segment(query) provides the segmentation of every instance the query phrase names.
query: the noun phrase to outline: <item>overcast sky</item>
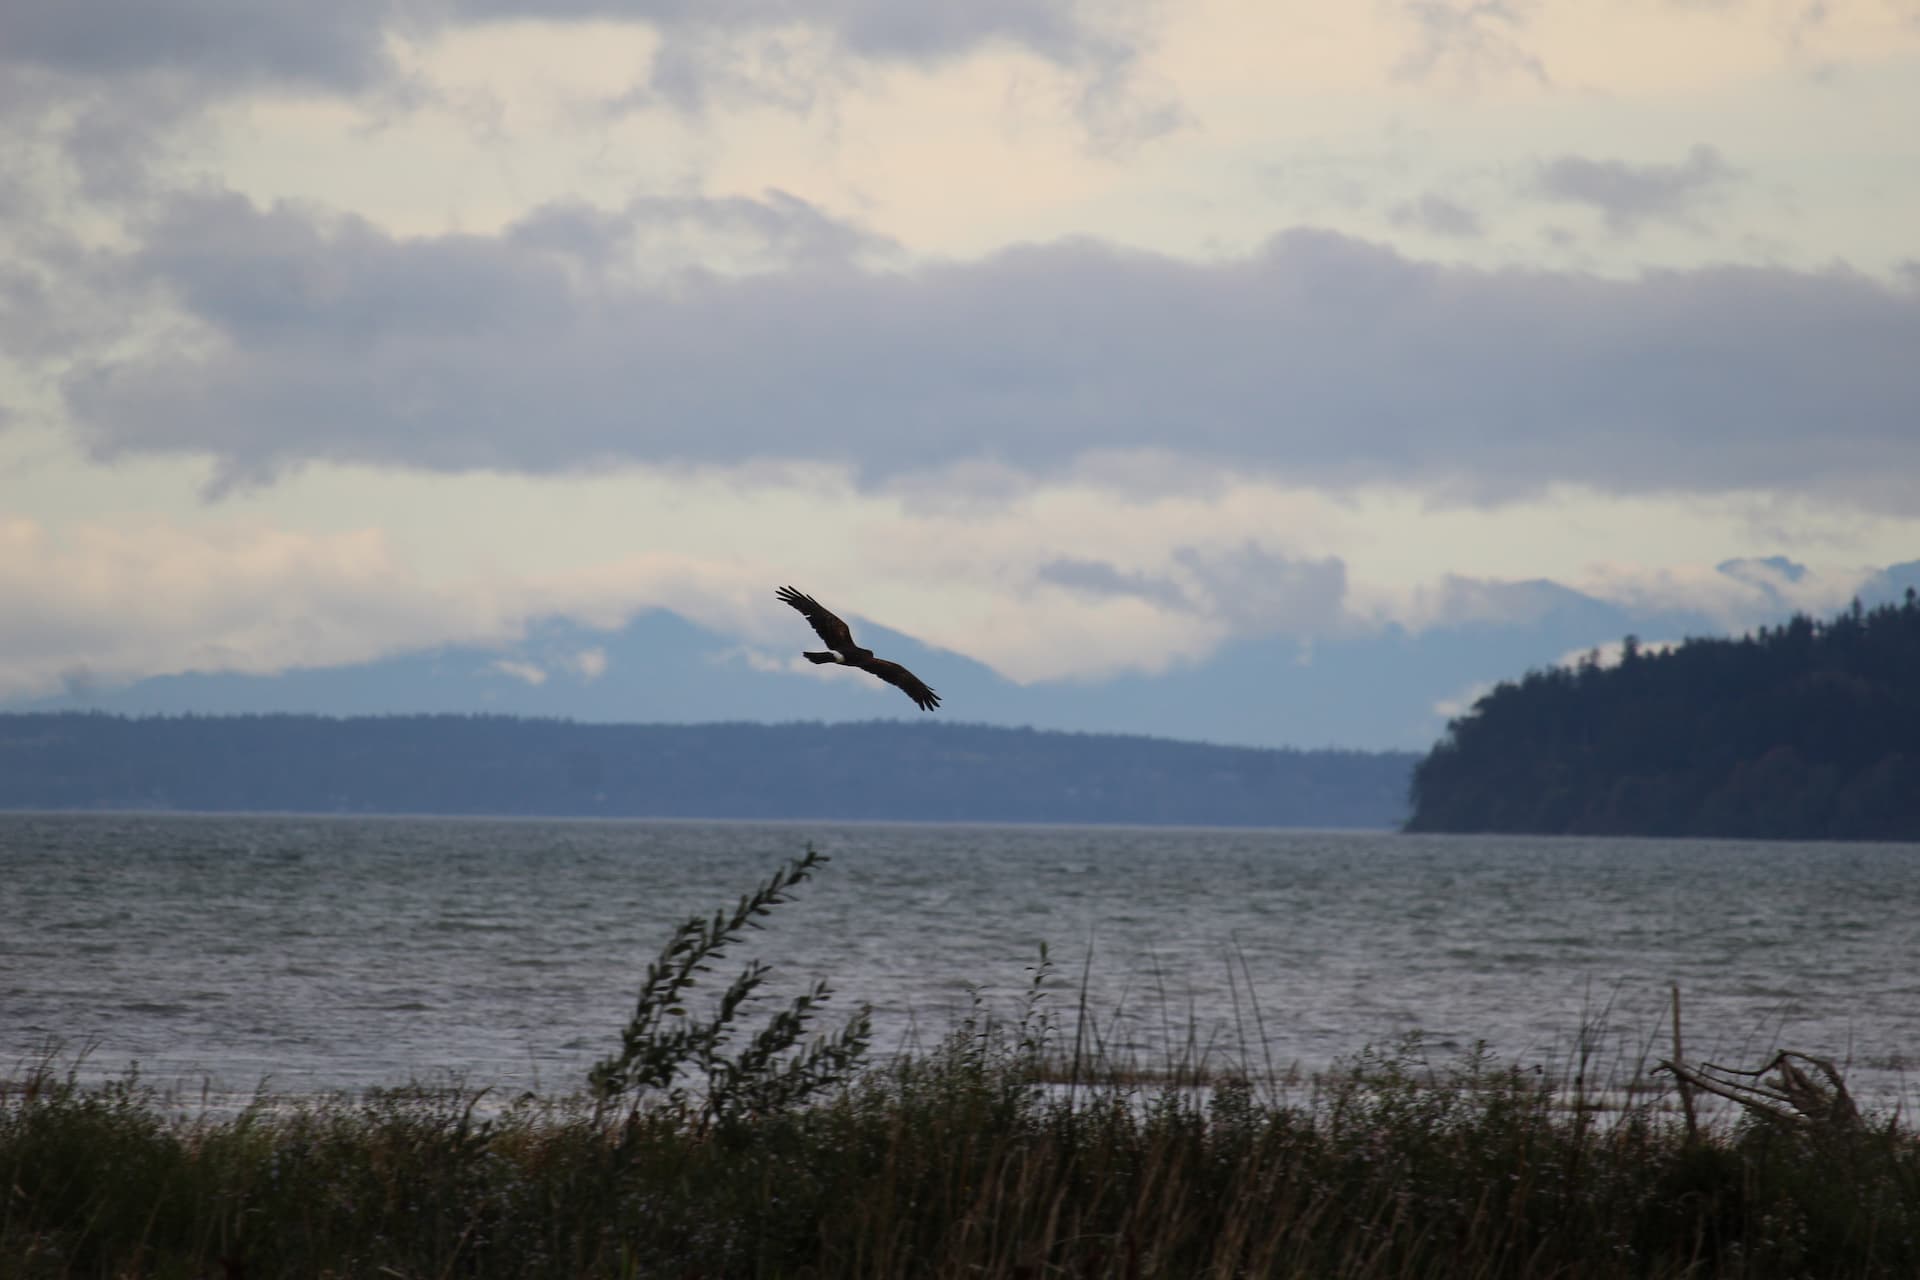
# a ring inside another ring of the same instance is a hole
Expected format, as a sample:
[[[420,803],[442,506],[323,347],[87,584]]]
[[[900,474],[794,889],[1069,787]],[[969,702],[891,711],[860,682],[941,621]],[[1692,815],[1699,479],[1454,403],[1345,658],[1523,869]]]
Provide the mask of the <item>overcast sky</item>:
[[[1161,669],[1244,634],[1439,624],[1487,585],[1544,577],[1615,601],[1681,601],[1738,621],[1776,590],[1817,609],[1843,602],[1868,570],[1920,556],[1920,0],[1180,0],[435,0],[6,0],[0,22],[0,698],[47,690],[74,668],[109,676],[343,662],[435,643],[503,639],[548,612],[606,625],[656,605],[744,637],[792,636],[771,589],[783,582],[1024,680]],[[1811,566],[1801,580],[1756,585],[1713,569],[1724,558],[1774,555]]]

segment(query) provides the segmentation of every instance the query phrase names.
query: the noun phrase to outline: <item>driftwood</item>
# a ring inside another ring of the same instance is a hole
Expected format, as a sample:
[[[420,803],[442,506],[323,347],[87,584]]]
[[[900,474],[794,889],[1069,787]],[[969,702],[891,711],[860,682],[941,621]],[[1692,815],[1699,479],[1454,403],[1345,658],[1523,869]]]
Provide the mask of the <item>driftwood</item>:
[[[1782,1049],[1762,1067],[1749,1070],[1702,1062],[1696,1066],[1664,1059],[1657,1068],[1673,1073],[1684,1094],[1696,1089],[1737,1103],[1762,1118],[1785,1125],[1806,1125],[1835,1131],[1856,1127],[1861,1119],[1840,1072],[1831,1060]]]

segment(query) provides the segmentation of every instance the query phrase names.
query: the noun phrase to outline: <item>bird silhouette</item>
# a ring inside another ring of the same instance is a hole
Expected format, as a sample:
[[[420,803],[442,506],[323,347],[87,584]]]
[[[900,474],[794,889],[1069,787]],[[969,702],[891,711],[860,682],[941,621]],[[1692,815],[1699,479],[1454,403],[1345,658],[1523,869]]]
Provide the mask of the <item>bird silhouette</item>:
[[[901,689],[923,710],[933,710],[939,706],[940,698],[929,686],[900,664],[876,657],[872,651],[855,644],[850,629],[846,623],[811,597],[789,586],[777,589],[777,597],[801,613],[831,651],[803,651],[803,656],[815,664],[835,663],[861,669]]]

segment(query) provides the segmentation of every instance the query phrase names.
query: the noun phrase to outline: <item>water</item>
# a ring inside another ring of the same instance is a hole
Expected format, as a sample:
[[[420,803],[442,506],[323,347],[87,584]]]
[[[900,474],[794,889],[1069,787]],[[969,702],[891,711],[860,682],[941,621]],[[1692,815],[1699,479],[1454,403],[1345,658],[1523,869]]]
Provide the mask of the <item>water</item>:
[[[1312,1071],[1417,1030],[1440,1061],[1484,1039],[1497,1058],[1559,1071],[1582,1035],[1605,1061],[1665,1054],[1669,983],[1682,986],[1689,1055],[1754,1066],[1775,1046],[1843,1059],[1860,1097],[1884,1106],[1910,1097],[1906,1069],[1920,1063],[1920,847],[1464,837],[1177,829],[0,814],[0,1074],[10,1073],[52,1039],[89,1051],[87,1070],[113,1075],[135,1060],[146,1078],[191,1089],[314,1091],[443,1079],[567,1093],[615,1045],[646,963],[679,920],[729,904],[810,841],[834,860],[715,976],[758,955],[793,983],[830,978],[841,1013],[870,1002],[883,1048],[937,1038],[981,991],[992,1008],[1013,1011],[1044,940],[1069,988],[1088,972],[1089,1007],[1112,1050],[1155,1064],[1192,1031],[1224,1056]],[[1074,997],[1064,988],[1052,997],[1071,1027]]]

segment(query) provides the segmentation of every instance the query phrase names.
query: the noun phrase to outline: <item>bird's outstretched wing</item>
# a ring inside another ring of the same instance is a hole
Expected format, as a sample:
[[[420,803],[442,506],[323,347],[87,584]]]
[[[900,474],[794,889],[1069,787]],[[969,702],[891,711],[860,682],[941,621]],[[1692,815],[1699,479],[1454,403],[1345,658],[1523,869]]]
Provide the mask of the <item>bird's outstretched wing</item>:
[[[851,632],[847,624],[808,595],[799,592],[791,586],[783,586],[776,591],[778,598],[803,614],[823,641],[832,649],[844,653],[854,648]]]
[[[901,689],[918,705],[924,710],[932,710],[938,707],[940,699],[938,694],[906,668],[898,663],[883,659],[873,658],[862,664],[864,669],[885,681]]]

